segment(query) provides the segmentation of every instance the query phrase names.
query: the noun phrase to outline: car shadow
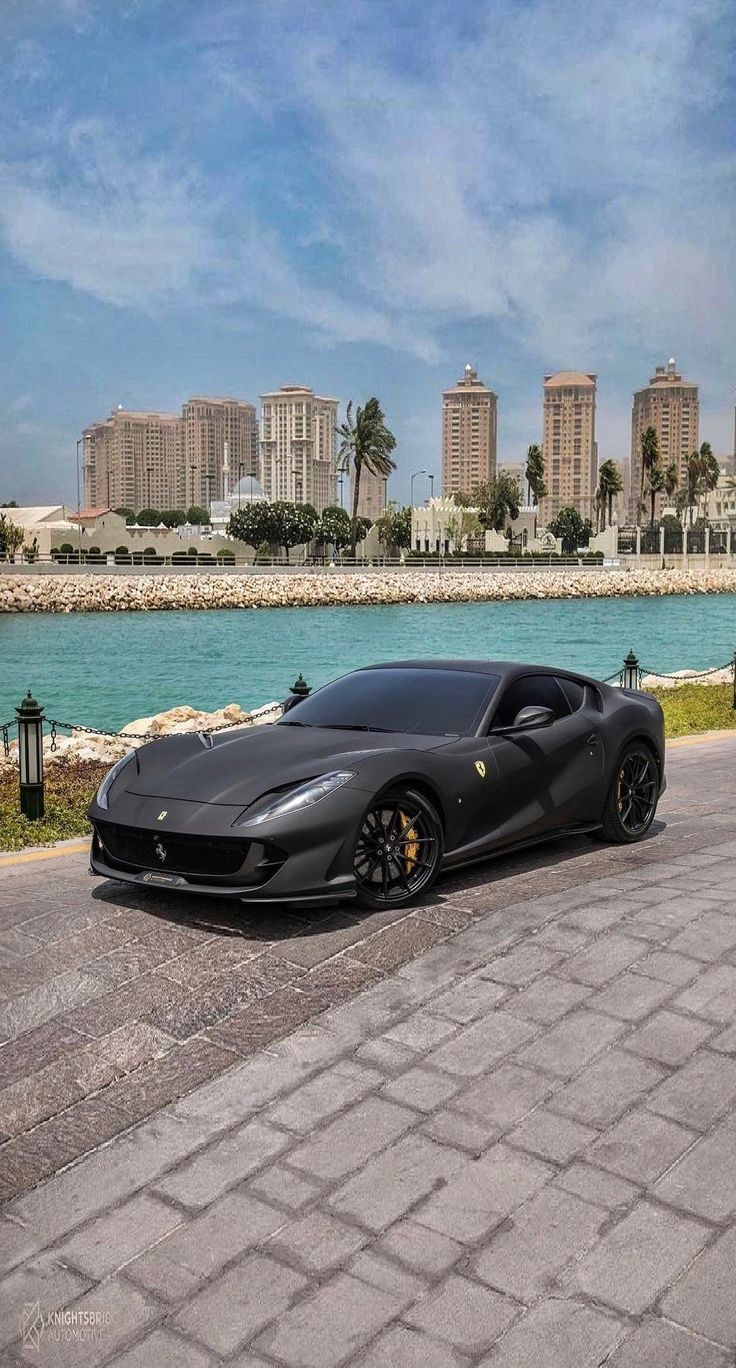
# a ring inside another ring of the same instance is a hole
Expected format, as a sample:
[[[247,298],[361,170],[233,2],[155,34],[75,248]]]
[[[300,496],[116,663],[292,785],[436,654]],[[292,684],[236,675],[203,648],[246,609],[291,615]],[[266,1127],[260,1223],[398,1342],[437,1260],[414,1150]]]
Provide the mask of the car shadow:
[[[153,925],[156,921],[198,929],[209,935],[239,937],[277,943],[294,937],[322,934],[361,924],[367,928],[383,926],[412,912],[414,905],[391,911],[362,910],[349,902],[299,907],[289,903],[270,906],[246,905],[238,901],[203,895],[199,898],[190,894],[164,893],[104,879],[93,889],[92,898],[121,910],[126,909],[149,916]],[[429,894],[421,900],[421,908],[436,908],[465,894],[475,894],[491,884],[495,889],[522,874],[538,871],[540,881],[540,894],[544,892],[545,875],[558,870],[585,853],[606,850],[605,843],[597,844],[585,836],[573,836],[490,857],[469,867],[443,873]],[[666,822],[657,818],[641,844],[650,843],[666,828]]]

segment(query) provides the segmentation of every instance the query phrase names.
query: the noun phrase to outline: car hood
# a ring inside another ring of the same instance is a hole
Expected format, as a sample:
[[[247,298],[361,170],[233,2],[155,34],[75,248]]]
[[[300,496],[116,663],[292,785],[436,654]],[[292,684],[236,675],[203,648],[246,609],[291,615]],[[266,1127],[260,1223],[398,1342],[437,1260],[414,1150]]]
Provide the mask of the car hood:
[[[210,736],[204,743],[198,734],[171,736],[142,747],[137,751],[138,767],[132,762],[119,776],[126,791],[136,795],[247,807],[266,792],[338,769],[360,770],[371,757],[388,752],[433,750],[454,738],[363,732],[267,725]]]

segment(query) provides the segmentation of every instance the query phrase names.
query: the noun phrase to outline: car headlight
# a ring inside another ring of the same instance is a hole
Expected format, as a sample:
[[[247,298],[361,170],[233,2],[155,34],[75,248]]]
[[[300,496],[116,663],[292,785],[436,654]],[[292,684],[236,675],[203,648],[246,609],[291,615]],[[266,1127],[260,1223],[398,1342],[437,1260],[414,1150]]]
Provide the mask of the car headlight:
[[[135,756],[135,750],[131,749],[115,764],[102,781],[98,789],[96,796],[96,800],[97,805],[106,810],[109,808],[109,792],[113,784],[123,769]]]
[[[291,790],[273,799],[267,806],[251,816],[248,809],[236,823],[237,826],[256,825],[276,817],[287,815],[313,805],[354,778],[354,772],[342,771],[326,774],[306,782]]]

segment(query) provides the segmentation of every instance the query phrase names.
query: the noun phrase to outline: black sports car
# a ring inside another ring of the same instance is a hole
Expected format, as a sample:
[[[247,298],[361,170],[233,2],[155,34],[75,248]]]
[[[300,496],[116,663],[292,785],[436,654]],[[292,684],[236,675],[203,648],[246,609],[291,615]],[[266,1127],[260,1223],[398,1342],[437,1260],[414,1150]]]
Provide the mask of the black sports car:
[[[117,880],[267,903],[291,903],[356,898],[363,907],[399,906],[427,892],[439,873],[526,844],[579,832],[600,833],[607,841],[638,842],[650,827],[664,783],[664,717],[657,701],[647,694],[614,688],[563,670],[494,661],[444,660],[379,664],[347,674],[305,698],[290,698],[278,723],[241,731],[171,736],[127,754],[106,776],[89,810],[94,827],[90,872]]]

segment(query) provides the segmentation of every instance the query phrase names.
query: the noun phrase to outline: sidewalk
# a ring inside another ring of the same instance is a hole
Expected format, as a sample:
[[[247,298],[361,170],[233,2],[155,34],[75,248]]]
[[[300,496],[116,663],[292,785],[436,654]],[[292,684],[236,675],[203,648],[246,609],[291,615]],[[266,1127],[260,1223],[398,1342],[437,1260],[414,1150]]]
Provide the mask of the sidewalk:
[[[55,1364],[298,1366],[570,1368],[726,1368],[736,1349],[736,763],[736,738],[672,747],[657,833],[639,847],[613,849],[584,841],[552,846],[444,881],[432,901],[391,923],[334,911],[309,919],[261,919],[131,898],[128,891],[88,881],[80,854],[0,868],[1,1008],[0,1091],[0,1177],[9,1200],[0,1223],[0,1347],[5,1361]],[[63,1306],[68,1324],[49,1323]]]

